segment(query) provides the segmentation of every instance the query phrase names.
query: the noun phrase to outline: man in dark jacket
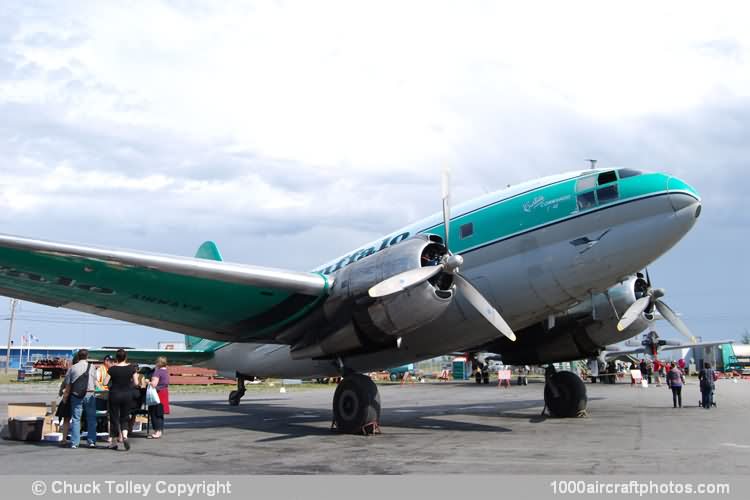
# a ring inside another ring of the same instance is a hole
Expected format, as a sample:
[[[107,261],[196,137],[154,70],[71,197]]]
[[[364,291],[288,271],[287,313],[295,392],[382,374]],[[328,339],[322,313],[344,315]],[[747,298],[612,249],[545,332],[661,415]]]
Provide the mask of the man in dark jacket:
[[[711,368],[711,364],[705,361],[704,367],[699,373],[699,377],[701,396],[701,406],[706,409],[710,409],[713,401],[713,393],[715,389],[715,370]]]

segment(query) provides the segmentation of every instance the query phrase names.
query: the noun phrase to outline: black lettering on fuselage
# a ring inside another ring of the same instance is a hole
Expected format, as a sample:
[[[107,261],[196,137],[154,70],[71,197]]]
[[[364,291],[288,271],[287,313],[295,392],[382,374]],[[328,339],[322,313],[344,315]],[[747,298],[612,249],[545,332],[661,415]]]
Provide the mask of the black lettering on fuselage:
[[[362,259],[363,258],[373,254],[377,252],[376,251],[374,247],[370,247],[365,250],[361,251],[357,259],[357,261]]]
[[[384,238],[380,244],[379,248],[371,247],[358,250],[338,261],[335,265],[331,265],[318,272],[320,272],[325,275],[333,273],[353,263],[403,241],[409,237],[410,233],[409,232],[405,232],[391,238],[391,237]]]
[[[404,240],[409,236],[408,232],[395,236],[390,242],[388,246],[392,246]]]

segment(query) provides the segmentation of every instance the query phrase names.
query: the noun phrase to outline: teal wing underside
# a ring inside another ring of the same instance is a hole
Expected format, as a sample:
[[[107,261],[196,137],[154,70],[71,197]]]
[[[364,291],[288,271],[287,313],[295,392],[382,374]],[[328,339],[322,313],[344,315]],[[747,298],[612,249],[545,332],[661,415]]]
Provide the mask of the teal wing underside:
[[[328,282],[323,275],[247,266],[222,262],[215,245],[203,245],[199,251],[200,259],[85,247],[0,235],[0,295],[56,307],[67,308],[181,333],[192,337],[196,348],[209,347],[201,340],[275,342],[274,334],[287,325],[304,316],[323,302],[327,296]]]
[[[154,364],[157,357],[164,356],[170,365],[194,365],[213,358],[213,351],[203,350],[167,350],[145,349],[126,349],[128,361],[139,364]],[[115,356],[117,348],[100,348],[98,349],[89,349],[89,359],[102,360],[106,355]]]

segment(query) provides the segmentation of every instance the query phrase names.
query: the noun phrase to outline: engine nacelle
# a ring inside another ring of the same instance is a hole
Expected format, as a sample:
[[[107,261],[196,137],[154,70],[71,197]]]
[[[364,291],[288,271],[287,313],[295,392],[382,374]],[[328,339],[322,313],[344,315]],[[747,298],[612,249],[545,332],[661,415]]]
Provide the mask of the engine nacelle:
[[[430,235],[419,235],[345,266],[336,275],[330,296],[323,307],[327,325],[336,325],[332,330],[316,332],[307,336],[292,348],[292,358],[331,356],[362,349],[390,347],[395,344],[396,339],[439,317],[451,304],[454,294],[452,277],[443,272],[428,281],[401,292],[377,299],[372,298],[367,294],[370,288],[388,278],[400,273],[437,262],[447,252],[441,238]]]
[[[595,294],[569,310],[567,315],[574,318],[579,317],[587,317],[585,329],[588,335],[596,345],[602,346],[612,344],[633,337],[647,328],[653,318],[652,313],[648,312],[634,322],[622,332],[618,331],[616,326],[625,311],[638,299],[644,296],[648,286],[645,280],[639,276],[633,276],[625,281],[612,287],[605,293]]]
[[[637,335],[649,326],[650,318],[641,316],[622,332],[616,330],[619,319],[630,306],[645,293],[647,285],[643,278],[634,276],[611,288],[605,293],[594,294],[555,318],[557,324],[551,329],[546,325],[533,325],[518,333],[519,341],[513,346],[501,339],[499,345],[490,347],[489,351],[501,353],[503,361],[508,364],[532,364],[573,360],[594,357],[605,347]]]

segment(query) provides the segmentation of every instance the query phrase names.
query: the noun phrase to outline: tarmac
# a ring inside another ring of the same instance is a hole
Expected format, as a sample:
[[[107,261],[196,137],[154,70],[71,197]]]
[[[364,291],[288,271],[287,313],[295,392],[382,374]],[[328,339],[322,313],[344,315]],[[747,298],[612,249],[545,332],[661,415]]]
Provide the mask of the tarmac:
[[[264,474],[584,474],[750,474],[750,381],[719,380],[716,395],[717,407],[706,411],[698,407],[699,391],[694,379],[683,390],[684,408],[672,409],[671,392],[665,387],[632,388],[627,382],[613,385],[587,384],[589,402],[587,418],[561,419],[543,417],[542,383],[507,388],[469,383],[431,383],[380,386],[383,411],[380,434],[369,436],[344,435],[331,431],[331,404],[334,386],[304,390],[247,394],[239,407],[228,406],[225,393],[175,393],[171,398],[172,413],[167,416],[165,437],[156,441],[134,435],[130,452],[100,449],[64,449],[55,444],[0,440],[0,474],[8,474]],[[54,400],[55,392],[27,391],[14,387],[0,391],[0,418],[5,422],[8,402]]]

